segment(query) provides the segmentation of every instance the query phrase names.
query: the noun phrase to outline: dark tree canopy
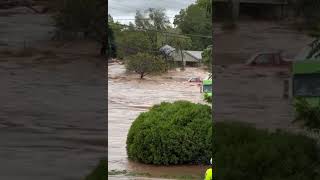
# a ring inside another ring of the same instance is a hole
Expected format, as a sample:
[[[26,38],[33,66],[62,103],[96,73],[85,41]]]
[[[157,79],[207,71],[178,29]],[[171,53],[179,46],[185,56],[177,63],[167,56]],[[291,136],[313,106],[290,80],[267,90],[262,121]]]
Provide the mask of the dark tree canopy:
[[[211,0],[198,0],[196,3],[191,5],[185,9],[182,9],[179,14],[175,16],[174,23],[184,34],[192,34],[206,36],[211,36],[212,34],[212,25],[211,8],[212,8],[211,4]],[[202,50],[206,48],[207,46],[212,44],[212,40],[211,38],[195,36],[189,36],[192,40],[192,48],[195,50]]]

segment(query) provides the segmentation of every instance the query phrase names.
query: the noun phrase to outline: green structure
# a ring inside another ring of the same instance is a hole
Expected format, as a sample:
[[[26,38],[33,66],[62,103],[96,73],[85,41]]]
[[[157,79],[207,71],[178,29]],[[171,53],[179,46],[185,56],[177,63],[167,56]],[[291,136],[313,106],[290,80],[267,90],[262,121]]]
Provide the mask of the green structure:
[[[313,105],[317,105],[319,100],[320,100],[320,60],[309,59],[308,60],[298,61],[294,62],[292,66],[292,95],[295,100],[298,97],[302,97],[306,99],[309,103]]]
[[[206,79],[208,80],[203,80],[202,85],[202,93],[206,94],[211,97],[212,97],[212,79]]]

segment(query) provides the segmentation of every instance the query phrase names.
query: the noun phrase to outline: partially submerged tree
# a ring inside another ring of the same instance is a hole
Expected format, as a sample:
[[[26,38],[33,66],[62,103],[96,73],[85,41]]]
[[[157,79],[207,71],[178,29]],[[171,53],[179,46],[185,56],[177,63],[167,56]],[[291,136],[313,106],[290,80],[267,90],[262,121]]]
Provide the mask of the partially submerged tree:
[[[161,73],[165,71],[165,64],[163,60],[159,57],[156,57],[151,55],[147,53],[138,53],[135,55],[130,56],[126,62],[126,67],[127,71],[132,72],[138,73],[140,75],[140,79],[142,79],[147,75],[152,74],[156,74]]]

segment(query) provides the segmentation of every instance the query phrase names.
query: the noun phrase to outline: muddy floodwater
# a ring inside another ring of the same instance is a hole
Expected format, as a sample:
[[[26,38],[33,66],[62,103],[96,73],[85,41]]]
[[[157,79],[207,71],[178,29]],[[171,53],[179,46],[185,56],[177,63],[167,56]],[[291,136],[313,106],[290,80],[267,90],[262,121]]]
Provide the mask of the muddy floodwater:
[[[0,106],[0,180],[78,180],[82,179],[92,171],[99,161],[106,156],[106,142],[107,138],[106,125],[106,92],[103,68],[96,67],[96,63],[85,60],[69,61],[61,63],[34,63],[26,62],[27,57],[23,58],[10,58],[2,56],[0,63],[0,97],[1,101]]]
[[[206,72],[198,68],[187,68],[184,72],[173,71],[159,77],[147,77],[143,80],[139,80],[138,75],[134,74],[129,75],[125,73],[125,69],[123,65],[114,63],[108,65],[108,165],[109,171],[114,170],[124,170],[150,174],[154,176],[170,175],[173,176],[194,175],[198,176],[204,173],[205,167],[197,166],[182,166],[160,167],[145,165],[128,161],[126,151],[126,139],[128,131],[132,123],[139,113],[147,111],[152,105],[157,104],[164,101],[171,102],[178,100],[189,100],[198,103],[203,103],[201,98],[200,87],[199,85],[187,82],[188,77],[197,76],[204,78],[206,76]]]

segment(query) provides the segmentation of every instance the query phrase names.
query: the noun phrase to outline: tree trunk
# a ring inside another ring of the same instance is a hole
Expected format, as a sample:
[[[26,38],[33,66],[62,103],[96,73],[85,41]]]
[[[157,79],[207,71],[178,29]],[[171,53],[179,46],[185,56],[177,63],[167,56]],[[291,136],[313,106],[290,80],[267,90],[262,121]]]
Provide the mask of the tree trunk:
[[[180,50],[181,54],[182,64],[182,70],[184,70],[185,69],[184,64],[183,52],[184,51]]]
[[[143,79],[144,75],[143,71],[141,74],[140,72],[140,79]]]
[[[168,70],[168,58],[166,54],[165,57],[165,65],[166,63],[165,68],[166,73]]]

